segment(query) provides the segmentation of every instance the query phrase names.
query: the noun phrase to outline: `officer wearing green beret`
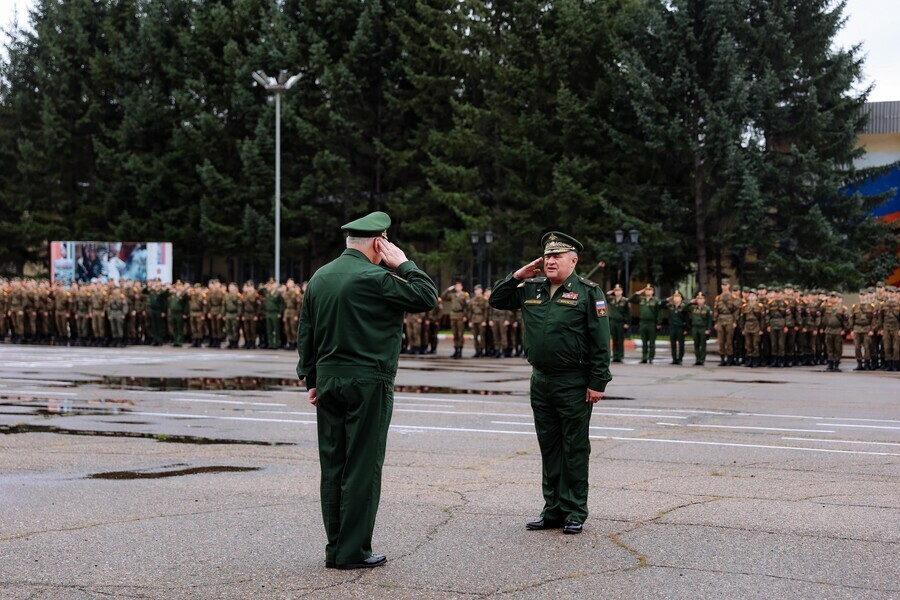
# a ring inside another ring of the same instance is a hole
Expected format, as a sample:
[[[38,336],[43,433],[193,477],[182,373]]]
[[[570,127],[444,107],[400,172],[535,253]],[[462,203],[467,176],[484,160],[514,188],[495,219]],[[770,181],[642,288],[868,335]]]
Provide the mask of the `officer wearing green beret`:
[[[436,307],[438,293],[433,281],[386,238],[391,217],[382,212],[375,212],[341,227],[348,235],[344,252],[336,259],[319,269],[309,281],[298,326],[299,354],[297,373],[309,390],[309,402],[316,406],[321,479],[321,503],[327,538],[326,567],[347,569],[374,567],[385,563],[385,555],[372,553],[372,534],[380,497],[382,468],[393,403],[393,386],[398,363],[405,312],[420,313]]]
[[[542,238],[544,255],[498,281],[489,300],[492,307],[504,310],[521,310],[523,317],[525,355],[533,368],[530,386],[531,403],[542,459],[542,484],[545,504],[540,517],[526,524],[527,529],[538,530],[563,527],[564,533],[579,534],[587,517],[588,473],[590,450],[589,427],[593,404],[602,398],[607,384],[611,380],[608,307],[603,293],[597,284],[576,274],[575,269],[582,244],[573,238],[560,232],[550,232]],[[538,276],[542,260],[546,276]]]

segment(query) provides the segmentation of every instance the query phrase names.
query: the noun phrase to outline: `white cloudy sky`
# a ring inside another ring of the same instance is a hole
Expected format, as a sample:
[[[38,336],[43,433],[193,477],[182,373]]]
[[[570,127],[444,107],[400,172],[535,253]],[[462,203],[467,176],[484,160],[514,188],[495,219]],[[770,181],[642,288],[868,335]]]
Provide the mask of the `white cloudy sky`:
[[[896,34],[897,26],[900,21],[900,0],[848,0],[846,13],[849,18],[846,26],[837,38],[837,44],[845,48],[857,43],[863,43],[863,50],[867,57],[865,67],[865,81],[861,88],[873,81],[875,86],[869,100],[874,101],[900,100],[900,69],[897,64],[897,59],[900,55],[900,45]],[[17,8],[20,20],[24,20],[25,10],[32,5],[33,0],[0,0],[0,24],[5,28],[12,20]]]

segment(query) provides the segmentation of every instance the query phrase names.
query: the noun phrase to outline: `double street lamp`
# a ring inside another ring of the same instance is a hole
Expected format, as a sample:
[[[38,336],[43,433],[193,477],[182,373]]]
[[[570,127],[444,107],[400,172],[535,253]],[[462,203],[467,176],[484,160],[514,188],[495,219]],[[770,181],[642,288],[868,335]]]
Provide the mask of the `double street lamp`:
[[[627,233],[621,229],[614,231],[616,243],[622,255],[625,267],[625,274],[624,295],[628,296],[630,280],[630,261],[633,254],[639,246],[639,231],[632,227]]]
[[[488,260],[488,265],[487,282],[484,281],[484,267],[486,256],[493,241],[493,232],[489,230],[484,232],[474,231],[470,231],[470,238],[475,259],[478,265],[478,278],[477,282],[486,287],[491,285],[491,270],[490,263]]]
[[[274,95],[276,111],[276,160],[275,183],[275,253],[274,278],[276,282],[280,282],[280,211],[281,207],[280,196],[281,163],[280,158],[281,151],[280,134],[280,95],[292,87],[301,77],[301,72],[289,77],[286,70],[280,70],[277,78],[268,76],[264,71],[259,70],[252,73],[252,78],[268,92]]]

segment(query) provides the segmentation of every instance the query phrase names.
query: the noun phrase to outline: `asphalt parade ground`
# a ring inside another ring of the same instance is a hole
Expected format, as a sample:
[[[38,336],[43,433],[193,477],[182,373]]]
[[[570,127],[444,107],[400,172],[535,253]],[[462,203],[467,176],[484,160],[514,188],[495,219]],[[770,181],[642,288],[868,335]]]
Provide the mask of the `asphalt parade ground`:
[[[589,516],[582,535],[526,531],[524,524],[541,510],[540,459],[527,393],[530,369],[523,359],[450,359],[446,343],[437,356],[401,358],[374,546],[389,557],[385,567],[362,571],[324,569],[324,533],[319,510],[315,414],[294,374],[293,352],[135,347],[120,349],[0,345],[0,598],[807,598],[900,598],[900,373],[880,372],[824,372],[824,367],[761,369],[707,366],[638,365],[634,354],[613,367],[614,380],[593,413]]]

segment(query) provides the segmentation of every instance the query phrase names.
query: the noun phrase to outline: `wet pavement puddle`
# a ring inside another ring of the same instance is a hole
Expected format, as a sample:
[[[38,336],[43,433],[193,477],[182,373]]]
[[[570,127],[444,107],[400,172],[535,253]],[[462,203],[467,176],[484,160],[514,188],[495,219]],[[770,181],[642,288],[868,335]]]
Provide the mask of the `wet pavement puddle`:
[[[138,377],[104,376],[101,383],[105,388],[165,391],[207,390],[275,390],[286,387],[302,387],[305,383],[295,378],[242,377]]]
[[[159,442],[202,445],[233,445],[276,446],[297,446],[298,444],[291,442],[269,442],[265,441],[210,438],[195,436],[135,432],[129,431],[87,430],[62,428],[48,425],[28,424],[18,424],[16,425],[0,425],[0,435],[39,433],[66,435],[145,439]]]
[[[177,470],[159,471],[121,471],[98,473],[90,475],[85,479],[123,480],[156,479],[200,474],[221,473],[246,472],[262,470],[259,467],[215,466],[209,466],[205,467],[195,467]]]

